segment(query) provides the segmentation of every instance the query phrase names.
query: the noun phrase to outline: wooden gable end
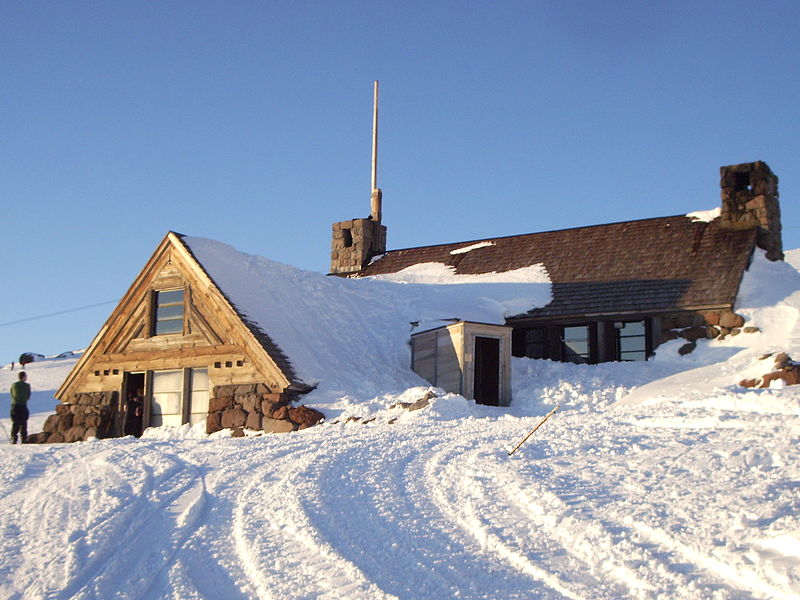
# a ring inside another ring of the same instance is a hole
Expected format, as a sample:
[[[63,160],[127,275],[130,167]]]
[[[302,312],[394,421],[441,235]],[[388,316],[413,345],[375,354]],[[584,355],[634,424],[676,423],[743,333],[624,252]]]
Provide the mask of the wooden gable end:
[[[76,393],[121,389],[123,373],[190,368],[207,368],[211,385],[263,383],[273,391],[280,392],[292,384],[289,377],[270,356],[183,244],[178,234],[170,233],[164,239],[56,394],[59,399],[67,401]],[[176,333],[156,334],[157,293],[183,290],[182,323],[175,322]]]

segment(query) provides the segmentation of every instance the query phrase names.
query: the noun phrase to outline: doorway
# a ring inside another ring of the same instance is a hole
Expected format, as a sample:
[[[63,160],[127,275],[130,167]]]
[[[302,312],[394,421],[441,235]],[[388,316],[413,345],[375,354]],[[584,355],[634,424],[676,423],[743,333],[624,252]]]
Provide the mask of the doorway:
[[[500,340],[495,338],[476,336],[474,354],[474,398],[477,403],[492,406],[498,406],[500,397]]]
[[[118,435],[123,436],[132,435],[138,437],[142,434],[145,405],[145,373],[126,373],[123,378],[123,387],[118,414],[120,418],[117,427]]]

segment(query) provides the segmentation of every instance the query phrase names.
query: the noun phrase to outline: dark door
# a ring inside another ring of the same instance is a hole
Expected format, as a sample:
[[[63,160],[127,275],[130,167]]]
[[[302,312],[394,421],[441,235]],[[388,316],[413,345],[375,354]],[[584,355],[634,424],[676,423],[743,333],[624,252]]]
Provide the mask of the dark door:
[[[500,340],[496,338],[481,337],[475,336],[474,363],[474,397],[477,403],[494,406],[499,406],[500,368]]]

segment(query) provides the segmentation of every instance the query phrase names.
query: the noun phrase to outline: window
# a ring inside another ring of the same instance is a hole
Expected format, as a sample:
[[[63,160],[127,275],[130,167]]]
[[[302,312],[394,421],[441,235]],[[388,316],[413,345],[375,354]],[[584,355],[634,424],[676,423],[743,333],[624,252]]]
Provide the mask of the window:
[[[183,371],[177,370],[175,371],[158,371],[153,373],[150,426],[157,427],[164,425],[177,426],[182,423]]]
[[[190,404],[190,413],[189,422],[192,426],[200,422],[205,422],[207,417],[209,402],[209,386],[208,373],[206,369],[191,369],[191,392],[189,400]]]
[[[155,335],[183,333],[184,305],[184,290],[159,291],[155,292],[154,297],[155,314],[154,323],[154,331]]]
[[[590,343],[590,327],[586,325],[570,326],[562,328],[562,336],[561,340],[562,354],[562,360],[566,362],[581,363],[588,363],[592,362],[591,358]]]
[[[537,359],[542,359],[547,357],[547,331],[546,327],[537,327],[513,332],[514,356],[519,356]]]
[[[615,323],[616,339],[616,360],[621,361],[636,361],[647,360],[647,341],[645,321],[637,321],[633,322],[621,322]]]
[[[193,425],[199,422],[204,422],[207,416],[209,399],[209,382],[207,369],[184,369],[182,370],[160,371],[153,372],[150,411],[150,426],[154,427],[165,426],[179,426],[187,421]]]

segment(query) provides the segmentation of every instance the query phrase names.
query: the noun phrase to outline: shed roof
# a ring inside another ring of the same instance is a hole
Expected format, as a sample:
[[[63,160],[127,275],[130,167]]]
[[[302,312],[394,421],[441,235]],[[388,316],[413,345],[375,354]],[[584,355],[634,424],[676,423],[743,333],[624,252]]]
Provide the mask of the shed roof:
[[[678,309],[733,306],[741,279],[756,243],[756,229],[733,231],[721,229],[719,217],[708,222],[680,215],[465,242],[436,245],[390,251],[360,271],[359,276],[370,276],[397,272],[419,263],[441,263],[452,267],[459,275],[509,271],[534,264],[543,264],[552,282],[553,300],[546,306],[529,311],[526,316],[545,317],[668,311]]]

